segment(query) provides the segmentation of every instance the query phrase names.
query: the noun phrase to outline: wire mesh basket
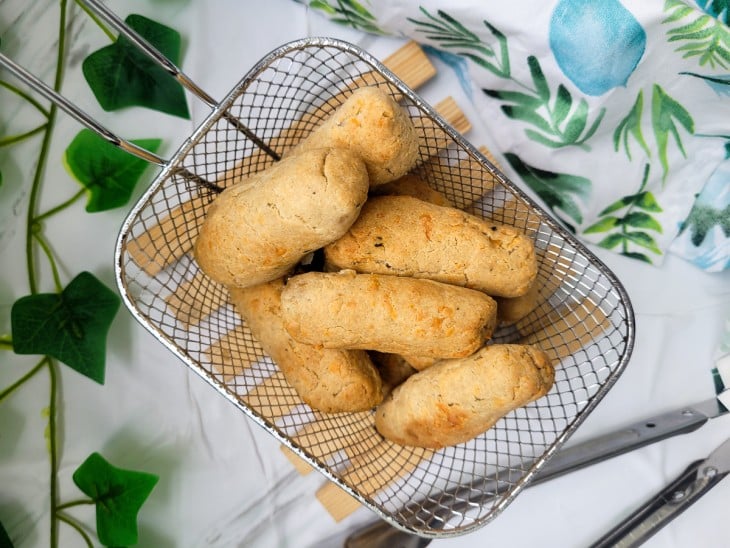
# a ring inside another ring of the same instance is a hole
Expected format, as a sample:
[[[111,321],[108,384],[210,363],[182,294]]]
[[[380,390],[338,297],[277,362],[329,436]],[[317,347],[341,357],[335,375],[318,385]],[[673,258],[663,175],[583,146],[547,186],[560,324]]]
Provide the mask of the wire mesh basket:
[[[122,296],[135,317],[179,358],[263,428],[390,524],[426,537],[456,536],[480,527],[498,515],[585,418],[613,384],[630,358],[634,335],[633,314],[626,293],[610,271],[449,126],[432,109],[376,60],[352,45],[332,39],[320,38],[295,41],[270,53],[249,72],[175,154],[131,212],[121,230],[116,253],[116,272]],[[365,85],[378,86],[395,97],[411,116],[420,136],[420,157],[415,172],[462,210],[520,229],[533,239],[539,259],[539,305],[518,324],[496,330],[492,342],[536,343],[556,361],[556,383],[548,395],[510,414],[473,441],[437,451],[401,446],[383,440],[375,430],[372,413],[321,414],[304,405],[229,303],[227,289],[202,275],[190,253],[207,208],[221,189],[268,166],[304,138],[334,111],[354,89]]]

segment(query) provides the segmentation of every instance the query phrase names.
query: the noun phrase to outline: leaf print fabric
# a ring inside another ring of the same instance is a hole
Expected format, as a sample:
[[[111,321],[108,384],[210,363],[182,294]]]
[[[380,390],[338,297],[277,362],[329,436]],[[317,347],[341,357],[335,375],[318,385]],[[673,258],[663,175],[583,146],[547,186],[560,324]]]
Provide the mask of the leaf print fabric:
[[[723,203],[730,185],[730,170],[722,168],[730,151],[730,30],[727,25],[728,2],[717,0],[607,0],[603,3],[584,0],[555,0],[543,3],[517,0],[507,5],[464,0],[427,0],[411,4],[375,0],[355,2],[316,0],[308,4],[319,14],[365,32],[408,37],[453,59],[450,65],[458,68],[459,81],[469,80],[470,96],[498,150],[491,151],[515,183],[532,192],[552,214],[581,239],[623,255],[658,266],[670,250],[706,270],[727,269],[730,259],[727,203]]]

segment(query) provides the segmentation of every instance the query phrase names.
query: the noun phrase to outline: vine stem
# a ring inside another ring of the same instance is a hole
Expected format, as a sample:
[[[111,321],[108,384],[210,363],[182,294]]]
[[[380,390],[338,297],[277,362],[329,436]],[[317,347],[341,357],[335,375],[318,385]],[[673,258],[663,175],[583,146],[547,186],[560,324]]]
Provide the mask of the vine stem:
[[[63,289],[62,284],[55,260],[50,246],[41,235],[39,231],[35,230],[33,235],[49,261],[56,290],[59,294]]]
[[[74,203],[83,196],[86,190],[85,189],[81,189],[69,199],[55,207],[35,217],[34,220],[37,224],[38,223],[62,211]]]
[[[56,506],[56,510],[59,511],[72,507],[84,505],[91,505],[95,504],[95,501],[91,499],[77,499],[79,500],[70,501]]]
[[[0,337],[0,349],[14,350],[13,349],[13,345],[12,338],[8,336],[4,337]]]
[[[58,506],[58,465],[57,442],[57,425],[56,418],[57,396],[57,365],[53,359],[46,357],[46,361],[48,365],[50,384],[49,419],[48,425],[49,439],[50,467],[50,504],[51,508],[50,541],[51,548],[58,548],[58,526],[57,521],[60,517],[57,512]]]
[[[36,228],[35,213],[48,154],[50,148],[51,138],[55,124],[58,108],[55,104],[52,104],[48,112],[46,125],[38,160],[31,187],[28,206],[28,212],[26,221],[26,260],[29,285],[31,294],[36,294],[38,290],[37,274],[33,251],[34,232]],[[66,33],[67,0],[60,0],[59,31],[56,66],[53,89],[58,92],[63,81]]]
[[[0,79],[0,87],[3,87],[7,89],[20,97],[36,108],[45,118],[49,118],[51,113],[36,100],[32,97],[22,90],[11,84]]]
[[[49,420],[48,424],[50,463],[50,547],[55,548],[59,547],[58,530],[58,520],[65,518],[56,511],[59,499],[58,488],[58,451],[57,428],[57,365],[53,359],[46,355],[50,380],[49,411]],[[35,219],[35,214],[39,192],[57,113],[58,107],[53,103],[50,108],[47,127],[44,136],[39,161],[34,175],[28,209],[26,240],[26,254],[29,280],[32,294],[37,292],[37,286],[35,264],[32,249],[33,233],[38,225]],[[63,78],[66,41],[67,0],[59,0],[59,32],[55,75],[54,82],[54,91],[60,91]],[[59,287],[58,273],[54,270],[54,280]],[[79,528],[79,532],[84,538],[89,539]]]
[[[86,5],[76,0],[75,4],[76,3],[88,16],[107,36],[112,42],[115,42],[117,38],[115,34],[109,30],[97,16]]]
[[[47,124],[43,124],[35,128],[24,133],[10,136],[0,139],[0,147],[7,146],[21,141],[25,139],[29,138],[38,133],[46,129]]]
[[[0,402],[1,402],[12,393],[35,375],[44,366],[47,358],[45,357],[38,363],[29,371],[14,383],[5,389],[0,393]]]
[[[88,548],[93,548],[93,543],[89,535],[85,532],[80,524],[69,516],[61,512],[57,512],[56,516],[59,520],[65,522],[79,533],[79,534],[84,540]]]

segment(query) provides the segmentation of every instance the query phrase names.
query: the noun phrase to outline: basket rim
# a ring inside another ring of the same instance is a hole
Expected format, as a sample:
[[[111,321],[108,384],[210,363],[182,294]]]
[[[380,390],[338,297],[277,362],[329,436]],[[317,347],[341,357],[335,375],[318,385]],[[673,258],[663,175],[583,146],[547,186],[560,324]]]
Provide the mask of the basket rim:
[[[635,320],[633,307],[627,291],[616,275],[582,242],[554,219],[545,209],[515,184],[483,154],[452,127],[422,98],[379,61],[358,46],[340,39],[325,37],[310,37],[290,41],[272,50],[258,61],[211,111],[166,163],[150,185],[127,214],[120,228],[114,252],[114,274],[123,302],[134,318],[179,359],[218,391],[246,415],[323,475],[391,525],[406,532],[426,538],[444,538],[460,536],[483,527],[502,512],[584,421],[623,373],[633,352],[635,341]],[[626,330],[622,355],[598,390],[545,450],[533,462],[530,468],[515,485],[494,504],[487,515],[467,525],[451,529],[424,529],[400,521],[374,504],[364,495],[351,487],[338,477],[325,465],[313,458],[287,436],[271,427],[263,417],[232,394],[223,382],[201,368],[196,361],[180,353],[177,344],[140,313],[129,292],[125,278],[124,261],[125,245],[131,227],[138,215],[147,205],[150,198],[176,171],[181,162],[199,141],[227,111],[244,90],[275,60],[292,51],[320,47],[336,48],[351,54],[372,67],[412,103],[427,114],[456,144],[484,169],[498,178],[499,182],[525,202],[549,228],[573,247],[578,254],[607,279],[617,294],[622,308]]]

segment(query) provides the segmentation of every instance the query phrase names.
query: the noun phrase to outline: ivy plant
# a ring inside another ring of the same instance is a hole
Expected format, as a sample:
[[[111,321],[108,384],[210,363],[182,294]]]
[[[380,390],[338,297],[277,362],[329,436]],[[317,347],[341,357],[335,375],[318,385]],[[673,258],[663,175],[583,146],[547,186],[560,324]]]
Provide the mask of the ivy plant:
[[[158,480],[157,476],[143,472],[127,470],[113,466],[98,453],[92,453],[73,474],[73,481],[82,492],[91,498],[87,501],[77,501],[66,506],[88,503],[94,503],[96,511],[97,534],[101,543],[107,546],[126,546],[138,543],[137,515],[141,507],[153,489]]]
[[[83,61],[82,70],[87,81],[102,108],[108,111],[112,111],[131,106],[144,106],[184,118],[189,118],[189,112],[182,87],[163,69],[142,52],[124,36],[119,36],[114,43],[91,54]],[[175,64],[180,64],[181,38],[177,31],[139,15],[129,15],[124,22],[131,28],[136,31],[161,53]]]
[[[142,160],[127,155],[88,130],[80,131],[65,150],[63,162],[69,173],[82,187],[59,204],[44,211],[39,211],[48,165],[49,147],[55,131],[58,108],[55,104],[46,107],[13,84],[0,80],[0,86],[23,99],[25,104],[40,114],[42,123],[17,135],[0,136],[0,146],[12,146],[37,134],[42,135],[38,157],[29,187],[25,239],[25,261],[29,291],[14,302],[10,314],[11,333],[0,335],[0,351],[11,351],[19,355],[36,355],[39,359],[7,387],[0,387],[0,404],[28,386],[28,381],[46,371],[50,382],[49,398],[43,414],[49,421],[44,433],[49,454],[50,481],[49,506],[51,548],[59,546],[59,524],[63,523],[75,530],[88,548],[94,544],[87,530],[68,511],[79,504],[95,504],[98,540],[105,546],[128,546],[138,543],[136,515],[158,481],[155,475],[113,467],[99,453],[93,453],[74,473],[75,484],[90,498],[63,503],[58,480],[60,461],[58,437],[60,429],[59,377],[62,373],[61,363],[102,385],[105,379],[107,334],[120,306],[120,296],[90,272],[82,271],[65,284],[57,266],[60,258],[45,227],[47,219],[71,212],[70,207],[87,195],[87,212],[99,212],[126,206],[148,166]],[[89,55],[83,62],[84,75],[100,104],[107,110],[115,110],[128,106],[146,107],[177,116],[189,116],[182,87],[133,48],[128,40],[116,36],[91,16],[113,43]],[[130,15],[125,22],[177,64],[180,59],[180,37],[177,31],[138,15]],[[58,51],[53,87],[58,92],[63,85],[67,38],[68,0],[59,0]],[[42,292],[38,262],[44,259],[50,268],[54,289]],[[132,141],[155,152],[162,142],[157,138]],[[0,517],[0,548],[12,547],[12,543]]]
[[[144,160],[131,156],[88,129],[83,129],[71,142],[64,154],[64,163],[68,171],[84,188],[89,196],[85,211],[92,212],[99,212],[123,206],[128,202],[138,181],[148,165]],[[131,140],[131,142],[152,152],[156,152],[161,144],[159,139]]]

